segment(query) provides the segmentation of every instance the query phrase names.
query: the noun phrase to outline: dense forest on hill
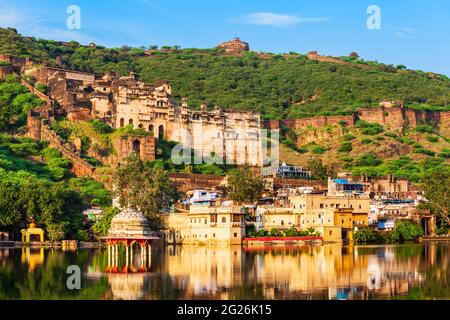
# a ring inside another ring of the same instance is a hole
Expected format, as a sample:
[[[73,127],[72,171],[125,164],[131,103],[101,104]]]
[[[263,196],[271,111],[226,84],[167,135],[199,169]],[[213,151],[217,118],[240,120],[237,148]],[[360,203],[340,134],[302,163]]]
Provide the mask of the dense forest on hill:
[[[56,56],[61,56],[64,67],[97,73],[102,73],[109,70],[115,71],[124,76],[134,70],[145,82],[153,82],[160,79],[166,79],[173,84],[175,98],[180,100],[183,96],[189,97],[191,106],[197,107],[203,102],[211,106],[218,105],[228,109],[251,110],[259,111],[266,119],[291,118],[328,114],[346,114],[357,108],[375,106],[382,100],[402,100],[409,106],[414,108],[438,110],[450,110],[450,79],[445,76],[419,71],[405,70],[404,65],[396,67],[375,62],[367,62],[358,58],[348,59],[349,64],[326,63],[309,60],[305,55],[294,53],[284,55],[270,54],[265,58],[260,57],[254,52],[248,52],[240,56],[226,55],[216,49],[179,49],[168,52],[153,50],[150,55],[146,55],[144,48],[123,47],[111,49],[100,46],[83,46],[76,42],[66,43],[20,36],[15,29],[0,29],[0,53],[7,53],[22,57],[28,57],[38,63],[56,64]],[[361,68],[361,63],[371,68]]]

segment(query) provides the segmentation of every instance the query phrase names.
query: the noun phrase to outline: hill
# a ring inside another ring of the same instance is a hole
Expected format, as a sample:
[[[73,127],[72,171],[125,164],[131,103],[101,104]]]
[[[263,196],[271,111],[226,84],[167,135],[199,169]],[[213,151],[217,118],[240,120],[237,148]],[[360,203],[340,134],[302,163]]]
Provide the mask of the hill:
[[[22,57],[30,57],[34,62],[55,65],[58,56],[63,67],[98,73],[113,70],[124,76],[131,71],[136,72],[141,79],[148,82],[165,79],[173,84],[175,97],[179,100],[184,96],[188,96],[192,105],[197,107],[202,103],[221,106],[231,109],[259,111],[265,119],[294,118],[319,115],[336,115],[347,114],[358,108],[376,106],[380,101],[401,100],[408,106],[414,108],[437,110],[450,110],[450,79],[445,76],[420,71],[404,70],[403,66],[394,67],[376,62],[365,61],[355,56],[335,59],[346,63],[320,62],[298,53],[261,55],[250,51],[235,55],[226,54],[220,49],[198,49],[146,50],[139,48],[124,47],[111,49],[96,45],[83,46],[73,41],[68,43],[24,37],[19,34],[13,29],[0,29],[0,53],[7,53]]]
[[[400,178],[406,178],[418,183],[422,177],[433,170],[450,171],[450,140],[448,134],[448,128],[440,128],[427,125],[422,125],[400,132],[393,131],[386,127],[376,124],[370,124],[359,120],[353,128],[341,125],[327,125],[319,127],[306,127],[302,129],[284,129],[284,139],[280,149],[281,161],[302,166],[307,166],[317,178],[323,178],[338,171],[347,171],[359,176],[366,174],[370,176],[384,176],[391,174]]]

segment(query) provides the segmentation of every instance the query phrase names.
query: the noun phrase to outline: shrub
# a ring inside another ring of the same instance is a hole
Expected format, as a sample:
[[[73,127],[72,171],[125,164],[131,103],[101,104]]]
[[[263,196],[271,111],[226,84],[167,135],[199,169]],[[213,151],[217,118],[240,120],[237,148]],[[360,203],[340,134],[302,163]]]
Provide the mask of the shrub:
[[[417,240],[419,237],[423,236],[423,232],[422,227],[418,225],[409,221],[404,221],[400,220],[395,223],[394,230],[391,231],[388,236],[389,241],[393,242],[397,242],[412,241]]]
[[[252,238],[256,236],[257,232],[256,233],[256,228],[254,224],[250,224],[246,226],[246,236]]]
[[[377,231],[373,229],[369,228],[362,228],[355,232],[353,239],[356,244],[361,244],[380,243],[384,243],[385,241],[385,237]]]
[[[368,138],[363,138],[361,141],[362,144],[366,145],[372,143],[372,140]]]
[[[270,232],[270,236],[275,237],[279,237],[283,236],[282,232],[279,230],[274,228],[274,230],[273,228]]]
[[[428,135],[427,138],[428,141],[434,143],[438,142],[439,140],[440,139],[436,136]]]
[[[325,147],[321,146],[316,146],[312,148],[312,153],[315,154],[324,154],[326,151]]]
[[[424,148],[423,147],[419,147],[414,150],[414,153],[419,154],[424,154],[430,156],[435,156],[435,152],[432,151]]]
[[[348,141],[344,142],[343,142],[338,150],[338,152],[341,152],[346,153],[351,152],[353,148],[352,147],[352,143]]]
[[[341,160],[345,162],[349,163],[353,162],[354,158],[353,157],[345,156],[347,157],[342,157]]]
[[[375,135],[383,132],[384,131],[383,127],[379,124],[372,124],[365,121],[359,120],[358,122],[357,120],[356,127],[362,130],[361,131],[361,132],[366,135]]]
[[[368,153],[361,156],[356,160],[355,165],[358,166],[365,166],[374,167],[379,165],[382,164],[383,161],[379,159],[378,159],[376,155],[372,153]]]
[[[350,141],[355,139],[356,137],[354,135],[347,133],[349,134],[345,134],[344,136],[344,140],[346,141]]]
[[[450,149],[446,148],[444,149],[443,149],[441,153],[439,155],[440,158],[449,159],[450,159]]]
[[[112,132],[113,130],[113,128],[107,124],[97,120],[93,120],[91,123],[95,131],[100,134],[107,134]]]
[[[421,133],[433,133],[434,131],[433,127],[429,125],[418,125],[417,127],[416,125],[415,131]]]

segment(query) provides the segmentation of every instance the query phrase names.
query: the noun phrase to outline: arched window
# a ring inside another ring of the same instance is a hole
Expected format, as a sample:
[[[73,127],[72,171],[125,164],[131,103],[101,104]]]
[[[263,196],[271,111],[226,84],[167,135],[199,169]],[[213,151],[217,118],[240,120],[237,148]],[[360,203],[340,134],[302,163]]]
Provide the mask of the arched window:
[[[133,125],[133,119],[129,119],[129,124],[132,125]]]
[[[134,140],[133,143],[133,150],[139,157],[140,153],[140,141],[138,140]]]
[[[148,130],[151,134],[153,137],[154,133],[154,125],[152,124],[150,124],[148,128]]]
[[[222,223],[226,223],[226,217],[223,217],[222,219]]]
[[[158,138],[160,139],[164,139],[164,126],[162,125],[160,125],[158,131]]]
[[[125,118],[121,118],[120,121],[120,127],[124,127],[125,120],[123,119]]]

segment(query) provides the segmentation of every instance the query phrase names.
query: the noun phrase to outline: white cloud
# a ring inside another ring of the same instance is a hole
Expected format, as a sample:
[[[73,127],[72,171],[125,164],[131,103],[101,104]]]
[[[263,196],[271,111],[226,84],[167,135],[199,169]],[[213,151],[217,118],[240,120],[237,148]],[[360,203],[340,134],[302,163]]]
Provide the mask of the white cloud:
[[[330,19],[323,17],[314,17],[306,18],[297,16],[280,14],[273,13],[267,12],[258,12],[246,15],[234,20],[238,23],[256,25],[264,26],[281,27],[288,27],[296,24],[303,23],[314,23],[327,21]]]
[[[15,7],[4,3],[5,2],[0,2],[1,9],[0,14],[0,27],[11,27],[17,29],[19,33],[21,33],[27,36],[50,39],[54,40],[67,41],[73,40],[84,43],[95,42],[94,38],[78,30],[70,30],[65,28],[65,21],[61,21],[62,28],[48,26],[52,20],[51,18],[33,15],[24,9]]]
[[[410,34],[415,32],[415,29],[408,27],[404,27],[400,28],[391,26],[388,26],[388,32],[393,35],[397,37],[403,38],[407,38]]]

